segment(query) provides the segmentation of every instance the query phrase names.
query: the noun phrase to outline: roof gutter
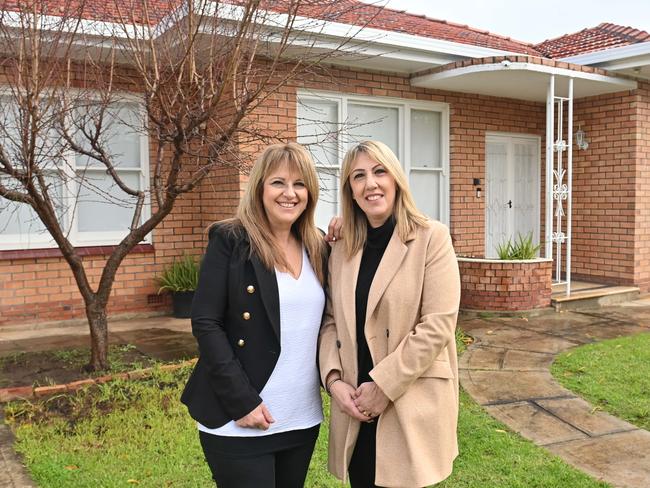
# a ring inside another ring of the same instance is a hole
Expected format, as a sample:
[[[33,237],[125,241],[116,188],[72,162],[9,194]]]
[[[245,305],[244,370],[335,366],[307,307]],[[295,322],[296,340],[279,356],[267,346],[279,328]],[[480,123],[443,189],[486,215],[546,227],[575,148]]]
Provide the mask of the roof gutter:
[[[459,57],[474,58],[522,54],[514,52],[490,48],[360,26],[298,16],[294,19],[293,27],[297,32],[318,37],[322,36],[330,40],[352,38],[357,42],[363,43],[368,47],[378,48],[381,52],[392,52],[393,56],[399,57],[401,51],[405,51],[404,56],[407,61],[416,50],[420,56],[431,56],[439,60],[438,64],[444,64],[444,61],[453,61]],[[82,34],[102,38],[134,38],[146,40],[160,36],[186,14],[187,6],[182,6],[172,11],[154,26],[140,25],[124,25],[120,23],[83,19],[78,26],[75,18],[61,26],[62,17],[42,15],[38,19],[42,30],[54,29],[65,32]],[[207,15],[233,22],[241,20],[244,11],[243,7],[211,1],[203,2],[199,1],[193,4],[195,13]],[[271,29],[285,29],[289,15],[266,11],[260,11],[260,16],[263,20],[262,25]],[[19,12],[5,11],[3,15],[3,22],[12,27],[20,28],[20,16]]]
[[[622,60],[628,58],[650,54],[650,42],[645,42],[613,48],[596,52],[583,54],[562,58],[561,61],[584,65],[598,65]]]

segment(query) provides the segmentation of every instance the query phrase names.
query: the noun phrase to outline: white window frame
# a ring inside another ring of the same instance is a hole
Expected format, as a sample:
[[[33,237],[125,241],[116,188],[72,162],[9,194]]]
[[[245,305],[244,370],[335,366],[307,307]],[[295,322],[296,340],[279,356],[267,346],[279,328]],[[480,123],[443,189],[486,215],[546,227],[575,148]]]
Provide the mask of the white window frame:
[[[348,119],[348,107],[349,103],[398,109],[398,157],[408,178],[411,176],[411,145],[410,140],[411,110],[431,111],[440,113],[440,122],[441,168],[426,168],[413,166],[413,170],[437,172],[441,174],[439,191],[440,221],[446,225],[450,224],[450,188],[449,107],[447,103],[388,97],[356,95],[338,92],[298,89],[296,103],[298,104],[303,100],[327,101],[336,102],[338,107],[338,126]],[[326,169],[340,171],[343,158],[347,149],[345,142],[339,136],[337,147],[337,166],[329,166],[316,164],[317,170]],[[341,213],[339,207],[340,203],[337,198],[337,213]],[[298,127],[295,133],[298,137]]]
[[[62,227],[72,245],[76,247],[107,246],[117,245],[127,235],[129,231],[82,232],[78,231],[78,212],[75,198],[79,191],[79,184],[77,180],[76,171],[87,167],[83,166],[77,167],[74,151],[68,151],[64,157],[66,164],[64,170],[68,174],[67,184],[63,186],[63,192],[62,199],[65,203]],[[151,215],[151,201],[149,192],[150,180],[149,137],[147,130],[143,130],[139,137],[140,153],[140,166],[131,168],[119,168],[119,173],[139,173],[140,188],[147,194],[141,216],[141,222],[146,221]],[[4,234],[0,229],[0,250],[22,250],[52,248],[59,247],[46,229],[43,233],[19,234]],[[146,114],[143,97],[134,93],[124,92],[115,93],[115,103],[122,105],[134,105],[138,107],[138,115],[142,121],[146,120]],[[0,91],[0,99],[10,96],[10,91],[3,87]],[[152,243],[152,237],[151,232],[143,239],[142,243]],[[87,168],[87,171],[93,171],[102,172],[103,165],[95,168]]]

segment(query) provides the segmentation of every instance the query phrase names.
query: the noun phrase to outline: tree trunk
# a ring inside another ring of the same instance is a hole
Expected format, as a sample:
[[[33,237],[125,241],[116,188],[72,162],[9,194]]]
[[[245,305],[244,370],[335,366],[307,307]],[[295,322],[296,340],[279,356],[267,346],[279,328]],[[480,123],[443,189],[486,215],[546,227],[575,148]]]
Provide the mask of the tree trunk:
[[[108,354],[108,323],[106,309],[106,304],[99,304],[95,303],[86,307],[86,312],[89,323],[90,331],[91,359],[89,363],[84,367],[88,371],[99,371],[109,369]]]

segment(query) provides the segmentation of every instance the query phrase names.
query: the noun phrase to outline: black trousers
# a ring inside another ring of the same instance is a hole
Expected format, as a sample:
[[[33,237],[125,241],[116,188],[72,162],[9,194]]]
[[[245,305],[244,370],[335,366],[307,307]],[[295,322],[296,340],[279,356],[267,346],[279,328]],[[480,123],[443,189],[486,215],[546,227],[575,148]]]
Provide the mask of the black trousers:
[[[204,454],[218,488],[303,488],[319,430],[319,425],[308,429],[250,438],[220,436],[199,432],[200,439]]]
[[[370,423],[362,423],[360,429],[348,470],[351,488],[376,488],[375,481],[376,455],[376,435],[377,421]]]

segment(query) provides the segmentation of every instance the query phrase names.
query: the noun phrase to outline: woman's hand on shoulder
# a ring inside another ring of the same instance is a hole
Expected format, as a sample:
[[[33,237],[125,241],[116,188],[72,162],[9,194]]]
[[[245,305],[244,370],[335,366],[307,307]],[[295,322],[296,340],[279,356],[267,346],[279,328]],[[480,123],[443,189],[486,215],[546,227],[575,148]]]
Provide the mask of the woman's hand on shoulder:
[[[327,234],[324,237],[325,241],[331,245],[342,238],[342,234],[341,233],[343,221],[341,216],[334,216],[330,221]]]
[[[330,391],[333,399],[336,403],[340,411],[357,420],[364,422],[370,421],[370,417],[362,414],[356,406],[354,402],[355,388],[351,385],[341,380],[331,384]]]
[[[235,421],[237,426],[245,428],[256,428],[267,431],[271,424],[275,422],[268,409],[264,403],[262,403],[245,416]]]

